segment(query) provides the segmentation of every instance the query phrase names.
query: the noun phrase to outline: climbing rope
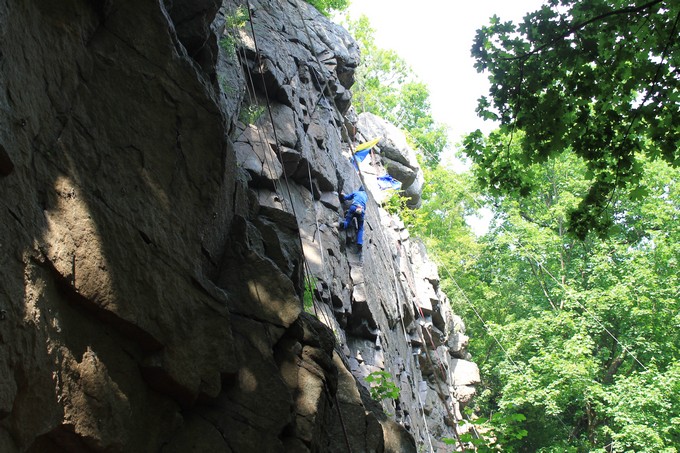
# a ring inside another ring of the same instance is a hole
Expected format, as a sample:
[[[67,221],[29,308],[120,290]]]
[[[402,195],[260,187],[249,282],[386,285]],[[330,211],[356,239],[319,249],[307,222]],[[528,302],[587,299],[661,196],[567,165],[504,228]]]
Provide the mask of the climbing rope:
[[[262,60],[253,23],[252,12],[250,3],[246,2],[250,27],[253,38],[257,62],[262,80],[262,85],[267,106],[269,117],[280,162],[283,166],[283,158],[281,152],[281,148],[275,123],[273,117],[269,95],[267,91],[264,75]],[[311,292],[312,280],[310,270],[304,252],[304,246],[299,227],[297,236],[299,241],[301,253],[301,258],[303,262],[303,268],[304,280]],[[336,406],[348,452],[352,453],[349,438],[347,433],[343,416],[339,406],[336,393],[335,398]],[[291,210],[296,223],[298,223],[298,216],[293,201],[287,174],[284,167],[283,174]],[[255,90],[250,70],[246,64],[248,75],[248,79],[251,83],[254,95]],[[260,135],[264,147],[269,146],[267,141]],[[319,312],[314,302],[313,305],[318,318]],[[285,197],[282,197],[282,201],[285,208]],[[331,325],[326,318],[327,325]],[[324,379],[324,386],[326,384]]]
[[[248,9],[250,21],[251,33],[252,31],[256,53],[257,63],[260,68],[260,74],[262,78],[262,84],[267,105],[267,109],[272,127],[275,142],[280,161],[283,162],[283,159],[281,155],[281,149],[275,124],[274,124],[271,106],[263,74],[261,57],[253,24],[250,5],[248,3]],[[311,274],[308,264],[304,255],[304,247],[299,229],[298,232],[298,237],[303,254],[302,258],[303,262],[304,276],[308,286],[311,290],[312,281],[310,276]],[[284,179],[291,209],[296,222],[298,218],[293,201],[290,189],[290,184],[288,180],[287,174],[284,169]],[[440,388],[439,394],[443,402],[453,421],[454,431],[460,443],[460,439],[455,428],[455,417],[452,413],[446,401],[443,397],[444,393],[441,389],[441,384],[438,380],[437,383]],[[344,423],[337,399],[337,394],[336,396],[336,404],[338,407],[338,412],[347,444],[348,450],[351,451],[351,449],[345,428]],[[310,163],[308,159],[307,161],[307,167],[310,185],[310,192],[313,196],[313,192]],[[252,76],[248,68],[248,79],[251,85],[254,94],[255,91]],[[323,261],[324,257],[321,235],[319,235],[320,254]],[[267,165],[271,175],[271,164],[266,159],[266,153],[264,157],[263,167]],[[318,218],[318,214],[315,206],[315,221],[318,232],[319,227]],[[361,169],[357,168],[359,177],[363,184],[365,183]],[[324,96],[323,91],[312,112],[312,116],[315,111],[320,101]],[[257,131],[260,135],[260,139],[265,147],[269,145],[261,135],[261,131]],[[316,305],[316,298],[314,298],[314,307],[318,317],[319,315],[319,311]],[[430,448],[432,449],[431,441],[429,435],[429,430],[426,424],[426,430],[428,434],[428,440],[430,443]],[[422,338],[422,343],[427,349],[427,344],[424,338]],[[426,353],[427,359],[431,362],[431,358],[429,352]],[[420,401],[420,396],[418,393],[418,398],[420,402],[423,413],[424,415],[424,410],[422,407],[422,401]],[[309,39],[309,33],[307,29],[306,24],[303,20],[308,37]],[[315,56],[318,64],[321,68],[321,64],[316,55]],[[430,343],[434,346],[431,336],[430,337]],[[329,320],[326,316],[326,322],[330,324]],[[346,127],[343,122],[343,127],[346,132]],[[310,48],[312,48],[311,38],[310,40]],[[335,104],[334,99],[330,100]],[[285,207],[285,198],[282,198],[284,202]],[[307,139],[306,134],[303,139]],[[422,333],[420,331],[419,333],[422,337]],[[431,364],[435,370],[434,365],[431,363]],[[445,373],[443,369],[441,373]],[[321,310],[325,316],[326,314]]]
[[[441,387],[441,382],[436,379],[439,390],[438,394],[452,421],[451,425],[452,425],[455,436],[461,448],[464,449],[462,442],[456,428],[456,420],[457,418],[449,406],[449,405],[444,396],[445,394],[454,400],[457,399],[447,391],[445,393]],[[424,410],[419,393],[417,394],[423,416],[423,419],[428,437],[428,441],[430,445],[430,450],[433,451],[429,430],[427,426],[427,420],[424,413]],[[427,349],[427,343],[422,335],[422,331],[417,333],[420,335],[422,343],[425,347],[427,360],[430,362],[430,366],[434,369],[436,369],[429,352]],[[307,25],[299,9],[300,18],[304,25],[306,35],[310,44],[310,49],[313,53],[313,46]],[[327,79],[323,88],[310,117],[310,121],[319,103],[325,96],[325,90],[328,85]],[[356,170],[361,181],[365,186],[365,181],[360,166],[357,165]],[[440,360],[439,366],[442,377],[446,378],[446,373]],[[311,184],[311,172],[309,168],[309,162],[307,162],[308,168],[308,172],[310,183],[310,192],[312,191]],[[314,54],[316,60],[321,72],[322,70],[322,66],[315,52]],[[350,135],[345,124],[341,122],[343,128],[348,138]],[[432,345],[434,353],[436,354],[436,348],[430,334],[430,344]],[[402,319],[402,324],[407,342],[409,341]],[[320,252],[323,260],[323,250],[320,238]],[[338,111],[337,106],[334,99],[330,99],[335,107],[336,111]],[[419,306],[418,308],[424,320],[424,315]],[[351,145],[350,147],[350,152],[354,154]],[[317,220],[317,231],[318,229],[318,218]],[[317,84],[320,85],[320,84],[317,78]],[[312,76],[316,78],[316,77],[312,72]]]
[[[246,91],[251,105],[255,105],[259,109],[261,106],[257,98],[252,73],[246,64],[246,81]],[[303,279],[305,286],[303,289],[303,294],[306,289],[312,290],[312,286],[313,282],[310,276],[311,272],[306,261],[303,258]],[[326,320],[325,324],[330,325],[327,316],[324,311],[319,312],[315,299],[313,299],[313,308],[317,318]],[[262,129],[258,127],[257,132],[259,140],[265,150],[269,145],[267,140],[263,135]],[[263,173],[265,164],[270,175],[274,174],[272,167],[267,157],[266,152],[261,161],[263,168]],[[273,179],[272,182],[276,192],[278,196],[282,190],[280,181],[277,179]],[[244,49],[239,46],[238,54],[242,61],[247,61]],[[285,198],[281,197],[282,203],[285,207]],[[292,200],[289,201],[292,207]]]
[[[438,395],[449,416],[455,437],[463,452],[465,449],[457,429],[457,417],[449,405],[444,395],[446,395],[453,400],[457,400],[454,395],[451,394],[448,388],[445,393],[441,386],[441,380],[448,382],[448,376],[443,366],[443,359],[439,358],[439,367],[441,375],[440,379],[435,379],[438,390]],[[422,332],[423,328],[428,334],[433,351],[436,356],[436,347],[432,338],[428,330],[422,326],[420,330],[416,328],[415,330],[419,336],[421,343],[425,349],[425,355],[434,373],[437,368],[433,362],[426,341]],[[422,319],[426,319],[426,318],[420,306],[417,303],[416,306]],[[415,288],[411,287],[410,282],[407,281],[412,294],[416,294]],[[394,277],[399,278],[395,271]],[[399,244],[400,248],[404,245]]]
[[[431,452],[434,452],[431,437],[422,401],[418,390],[415,391],[422,415],[426,433],[426,436]],[[309,30],[305,21],[299,8],[300,19],[303,23],[310,47],[310,49],[315,56],[316,61],[321,71],[322,67],[317,55],[313,50],[313,46]],[[315,104],[315,106],[310,115],[310,123],[313,119],[313,116],[319,103],[325,96],[325,90],[328,85],[328,80],[326,80],[324,87],[321,91],[319,98]],[[362,184],[365,184],[362,172],[358,165],[356,166],[357,171]],[[311,173],[309,161],[307,162],[308,178],[310,181],[310,192],[312,191],[311,184]],[[323,260],[323,249],[321,235],[319,235],[320,251]],[[408,345],[410,343],[404,327],[403,326],[403,317],[401,317],[402,326],[404,329],[405,339]],[[348,137],[350,136],[343,121],[342,124]],[[335,105],[334,99],[331,99],[337,112],[337,105]],[[317,231],[318,229],[318,216],[317,218]],[[352,155],[354,151],[350,148]],[[319,84],[318,79],[316,84]],[[399,292],[397,291],[397,298]],[[307,137],[305,134],[305,140]]]
[[[425,413],[424,407],[420,393],[419,389],[417,389],[416,394],[424,423],[428,441],[431,453],[435,452],[434,451],[432,443],[431,436],[427,422],[427,417]],[[411,344],[411,339],[409,338],[407,330],[404,321],[404,315],[402,312],[404,305],[400,297],[400,292],[396,290],[397,299],[400,315],[400,322],[404,336],[406,344],[409,345]],[[412,363],[413,369],[419,369],[412,354],[410,355],[410,359]]]
[[[456,428],[456,418],[443,396],[445,392],[441,389],[441,383],[437,380],[439,390],[438,394],[442,400],[443,405],[451,417],[454,434],[462,449],[464,448]],[[427,419],[425,415],[424,410],[420,396],[419,391],[416,391],[418,400],[423,417],[428,441],[430,447],[430,451],[433,451],[433,447],[431,442],[431,438],[427,424]],[[299,9],[300,18],[304,25],[306,35],[310,44],[310,50],[313,50],[313,46],[307,25]],[[358,175],[363,185],[366,186],[365,180],[359,164],[356,168]],[[325,88],[322,91],[313,111],[316,111],[319,102],[324,96]],[[401,320],[407,344],[411,343],[410,342],[404,326],[403,325],[403,316]],[[349,131],[347,131],[345,123],[341,122],[344,131],[347,137],[350,137]],[[314,54],[315,58],[321,72],[322,72],[322,66],[315,52]],[[330,99],[335,107],[336,111],[338,111],[337,106],[334,99]],[[426,352],[427,359],[431,361],[430,355]],[[350,151],[353,156],[354,151],[350,145]],[[445,376],[445,372],[442,367],[442,376]],[[425,341],[423,337],[422,342],[425,346]],[[329,81],[326,81],[326,88]],[[434,370],[434,364],[431,364]],[[318,78],[316,83],[319,84]],[[433,339],[430,337],[431,343]],[[446,392],[451,397],[450,393]],[[394,274],[394,268],[392,268]]]

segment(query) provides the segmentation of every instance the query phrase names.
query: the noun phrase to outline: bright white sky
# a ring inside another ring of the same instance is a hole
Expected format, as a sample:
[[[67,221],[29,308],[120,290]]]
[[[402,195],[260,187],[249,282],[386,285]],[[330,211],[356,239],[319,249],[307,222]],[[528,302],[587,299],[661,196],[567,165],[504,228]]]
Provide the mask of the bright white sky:
[[[487,75],[476,73],[470,51],[476,30],[489,22],[489,18],[495,14],[503,20],[519,21],[527,13],[539,9],[544,0],[351,0],[349,11],[351,17],[357,18],[362,14],[366,15],[375,31],[376,45],[381,48],[394,50],[412,67],[418,76],[430,88],[432,113],[435,120],[449,126],[451,143],[457,143],[463,135],[478,129],[488,132],[496,127],[494,123],[478,118],[475,112],[478,97],[488,93]]]

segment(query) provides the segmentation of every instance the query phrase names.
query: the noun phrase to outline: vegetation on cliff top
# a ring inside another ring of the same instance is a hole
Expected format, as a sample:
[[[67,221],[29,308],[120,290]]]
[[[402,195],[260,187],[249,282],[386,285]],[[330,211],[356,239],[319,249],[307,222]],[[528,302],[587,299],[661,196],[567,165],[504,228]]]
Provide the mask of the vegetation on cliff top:
[[[349,5],[349,0],[305,0],[310,4],[314,6],[317,10],[326,16],[330,16],[333,11],[341,11],[346,9]]]

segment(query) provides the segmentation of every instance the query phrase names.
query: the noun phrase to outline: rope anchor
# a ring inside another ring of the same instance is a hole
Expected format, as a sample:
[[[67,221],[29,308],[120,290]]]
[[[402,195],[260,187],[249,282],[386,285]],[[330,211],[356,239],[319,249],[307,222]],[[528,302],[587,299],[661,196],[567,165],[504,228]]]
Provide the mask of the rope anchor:
[[[7,316],[7,311],[5,309],[1,309],[3,310],[0,310],[0,320],[5,320]]]

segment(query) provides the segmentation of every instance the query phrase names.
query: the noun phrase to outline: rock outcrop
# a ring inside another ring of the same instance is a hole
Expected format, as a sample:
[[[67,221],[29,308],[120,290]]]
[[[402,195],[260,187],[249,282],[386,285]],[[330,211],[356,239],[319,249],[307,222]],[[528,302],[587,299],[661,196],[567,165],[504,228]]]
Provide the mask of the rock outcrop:
[[[0,6],[0,241],[0,452],[137,452],[401,452],[438,450],[441,437],[453,437],[459,406],[470,400],[479,373],[465,351],[464,323],[451,313],[434,267],[419,243],[371,197],[366,220],[366,244],[361,258],[335,225],[342,212],[337,192],[356,189],[363,179],[346,158],[355,137],[348,133],[353,72],[359,62],[358,48],[348,33],[299,0],[250,1],[252,25],[233,27],[239,3],[219,0],[146,2],[67,0],[57,2],[6,0]],[[387,370],[401,389],[399,400],[371,401],[364,377],[373,370]],[[302,310],[305,286],[313,296],[315,317]]]
[[[405,134],[394,125],[379,117],[370,113],[363,113],[358,116],[357,127],[358,131],[368,140],[372,138],[381,137],[375,148],[379,157],[379,169],[377,176],[388,174],[400,182],[403,193],[408,199],[407,204],[410,208],[418,208],[421,204],[421,198],[424,181],[423,172],[417,160],[416,153],[408,144]],[[365,171],[370,174],[376,171]]]

